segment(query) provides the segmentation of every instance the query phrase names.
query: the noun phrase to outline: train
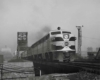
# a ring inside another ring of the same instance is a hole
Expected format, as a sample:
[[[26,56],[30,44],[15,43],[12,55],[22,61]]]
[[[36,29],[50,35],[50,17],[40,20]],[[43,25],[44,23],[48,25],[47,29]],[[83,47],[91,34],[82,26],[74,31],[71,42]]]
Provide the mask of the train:
[[[73,35],[70,31],[62,30],[60,28],[59,26],[57,30],[53,30],[49,32],[47,33],[49,34],[47,34],[39,40],[37,41],[33,44],[25,51],[22,53],[21,54],[21,58],[23,58],[34,61],[52,61],[56,62],[54,61],[61,62],[66,62],[73,61],[74,59],[75,54],[76,52],[76,48],[75,43],[76,39],[75,35]]]

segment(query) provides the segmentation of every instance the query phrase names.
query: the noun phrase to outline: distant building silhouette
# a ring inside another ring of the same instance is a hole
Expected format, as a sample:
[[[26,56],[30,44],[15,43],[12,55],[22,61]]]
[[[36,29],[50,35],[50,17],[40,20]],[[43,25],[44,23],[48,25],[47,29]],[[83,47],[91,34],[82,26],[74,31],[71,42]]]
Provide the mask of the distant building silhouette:
[[[99,48],[98,46],[96,49],[96,53],[99,49]]]
[[[92,47],[88,47],[87,50],[87,52],[93,52],[93,48]]]
[[[87,50],[87,54],[89,59],[93,59],[94,58],[93,49],[92,47],[88,47]]]

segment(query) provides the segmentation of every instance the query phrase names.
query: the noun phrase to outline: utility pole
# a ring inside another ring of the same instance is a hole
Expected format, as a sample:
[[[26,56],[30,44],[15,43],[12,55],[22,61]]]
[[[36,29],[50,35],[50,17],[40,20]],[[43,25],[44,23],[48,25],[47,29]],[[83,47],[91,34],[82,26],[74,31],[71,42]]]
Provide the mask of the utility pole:
[[[1,73],[0,72],[1,75],[1,79],[0,80],[3,80],[3,63],[4,59],[3,55],[0,55],[0,67],[1,71],[0,69]]]
[[[17,45],[17,59],[19,59],[19,47]]]
[[[82,42],[82,27],[84,26],[76,26],[76,27],[78,30],[78,54],[82,55],[81,54],[81,50]]]
[[[3,80],[3,64],[1,64],[1,80]]]

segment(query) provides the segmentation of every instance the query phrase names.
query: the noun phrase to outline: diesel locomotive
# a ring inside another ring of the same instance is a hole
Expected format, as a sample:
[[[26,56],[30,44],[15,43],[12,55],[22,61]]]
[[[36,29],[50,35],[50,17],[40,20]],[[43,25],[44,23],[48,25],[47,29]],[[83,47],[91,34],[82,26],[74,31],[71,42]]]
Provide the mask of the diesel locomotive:
[[[46,35],[42,38],[33,44],[28,50],[23,52],[21,55],[22,58],[27,58],[25,57],[29,58],[34,61],[35,60],[40,60],[40,61],[42,60],[47,61],[51,61],[66,62],[72,61],[74,60],[74,56],[76,52],[75,42],[76,38],[70,31],[62,30],[58,27],[58,30],[51,31]]]

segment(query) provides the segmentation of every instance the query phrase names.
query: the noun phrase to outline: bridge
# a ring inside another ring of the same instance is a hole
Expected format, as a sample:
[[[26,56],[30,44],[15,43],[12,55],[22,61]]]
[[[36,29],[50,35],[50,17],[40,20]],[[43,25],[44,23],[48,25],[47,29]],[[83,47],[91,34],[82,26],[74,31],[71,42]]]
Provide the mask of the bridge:
[[[44,74],[57,73],[70,73],[79,72],[80,70],[84,70],[88,72],[97,73],[95,74],[100,74],[100,49],[99,49],[96,56],[95,55],[94,59],[88,60],[82,60],[81,62],[81,60],[70,62],[55,62],[47,61],[37,60],[33,60],[32,56],[30,56],[24,59],[27,59],[33,61],[34,68],[35,74],[35,76],[40,76]]]

